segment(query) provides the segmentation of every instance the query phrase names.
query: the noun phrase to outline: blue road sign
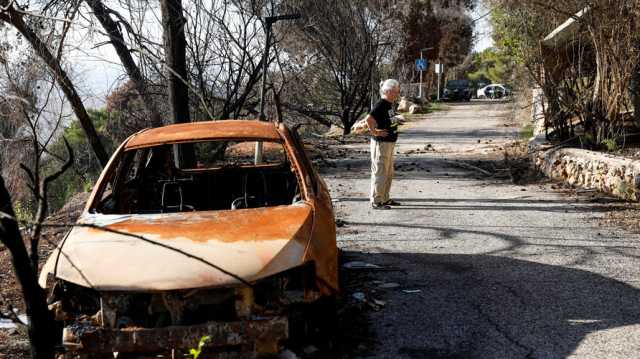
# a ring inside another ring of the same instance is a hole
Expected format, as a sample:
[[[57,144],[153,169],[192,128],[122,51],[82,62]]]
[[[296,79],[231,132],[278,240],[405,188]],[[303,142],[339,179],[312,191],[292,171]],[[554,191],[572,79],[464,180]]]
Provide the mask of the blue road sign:
[[[415,63],[418,71],[426,71],[428,67],[428,60],[426,59],[417,59]]]

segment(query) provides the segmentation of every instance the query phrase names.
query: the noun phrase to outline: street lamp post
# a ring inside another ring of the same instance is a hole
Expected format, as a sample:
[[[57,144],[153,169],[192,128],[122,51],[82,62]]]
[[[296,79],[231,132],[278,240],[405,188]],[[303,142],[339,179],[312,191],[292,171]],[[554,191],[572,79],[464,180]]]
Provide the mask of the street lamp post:
[[[272,25],[278,21],[283,20],[292,20],[300,18],[300,14],[288,14],[286,15],[270,16],[263,19],[265,25],[266,37],[264,54],[262,64],[263,69],[262,72],[262,78],[260,98],[260,104],[259,121],[266,121],[265,110],[265,102],[266,82],[268,67]],[[255,165],[262,162],[263,154],[263,142],[256,142],[254,161]]]
[[[419,90],[418,98],[422,99],[422,87],[423,71],[421,67],[420,71]],[[427,47],[429,48],[424,48],[420,49],[420,59],[421,61],[424,60],[423,53],[423,51],[425,51],[433,49],[433,47]]]

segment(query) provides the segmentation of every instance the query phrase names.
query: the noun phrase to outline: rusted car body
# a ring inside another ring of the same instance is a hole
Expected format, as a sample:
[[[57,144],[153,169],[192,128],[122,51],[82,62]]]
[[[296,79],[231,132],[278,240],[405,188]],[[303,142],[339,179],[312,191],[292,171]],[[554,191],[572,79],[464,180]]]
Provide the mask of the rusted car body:
[[[42,271],[39,284],[50,289],[50,307],[63,324],[62,343],[67,351],[77,353],[135,352],[148,353],[197,347],[200,337],[211,336],[210,345],[259,354],[276,352],[280,341],[288,337],[288,323],[284,309],[293,302],[309,302],[334,295],[338,290],[335,222],[331,200],[326,185],[314,169],[296,132],[281,124],[238,120],[189,123],[144,130],[128,138],[115,152],[99,179],[78,222],[48,259]],[[253,144],[264,143],[265,162],[253,163]],[[175,154],[188,152],[196,159],[188,164]]]

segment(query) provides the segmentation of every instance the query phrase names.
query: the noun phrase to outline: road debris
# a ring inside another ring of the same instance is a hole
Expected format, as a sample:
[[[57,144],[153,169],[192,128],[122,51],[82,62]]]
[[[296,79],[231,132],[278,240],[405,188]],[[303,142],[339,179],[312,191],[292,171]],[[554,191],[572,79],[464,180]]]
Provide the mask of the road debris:
[[[343,265],[344,268],[351,269],[382,269],[383,267],[373,264],[360,261],[351,261],[353,262],[348,262]]]
[[[405,289],[401,291],[408,294],[414,294],[422,292],[422,290],[418,289]]]
[[[452,161],[448,161],[446,160],[442,162],[444,162],[447,164],[465,169],[476,171],[481,173],[487,176],[491,176],[494,174],[490,172],[481,168],[469,164],[464,162]]]
[[[367,301],[366,300],[366,296],[365,293],[361,292],[357,292],[352,294],[352,297],[358,301],[363,302]]]
[[[295,353],[288,349],[283,351],[279,354],[278,359],[297,359],[299,358]]]
[[[400,287],[400,284],[396,283],[384,283],[378,286],[379,288],[390,289]]]
[[[318,352],[319,350],[316,346],[312,345],[308,345],[310,346],[305,347],[303,351],[306,356],[312,356]]]

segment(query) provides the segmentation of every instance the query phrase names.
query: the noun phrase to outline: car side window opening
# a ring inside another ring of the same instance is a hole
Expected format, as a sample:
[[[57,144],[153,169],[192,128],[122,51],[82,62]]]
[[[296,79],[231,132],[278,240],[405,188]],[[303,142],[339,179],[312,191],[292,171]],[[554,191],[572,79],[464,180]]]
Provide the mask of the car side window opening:
[[[292,164],[281,142],[263,142],[263,163],[254,164],[255,141],[207,141],[187,144],[192,147],[195,158],[191,167],[182,169],[175,162],[174,151],[181,146],[163,145],[126,151],[116,165],[116,172],[96,198],[100,199],[95,208],[95,212],[109,214],[159,213],[194,211],[227,210],[289,205],[302,200],[300,186]]]

